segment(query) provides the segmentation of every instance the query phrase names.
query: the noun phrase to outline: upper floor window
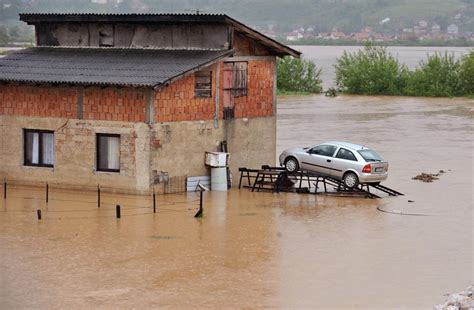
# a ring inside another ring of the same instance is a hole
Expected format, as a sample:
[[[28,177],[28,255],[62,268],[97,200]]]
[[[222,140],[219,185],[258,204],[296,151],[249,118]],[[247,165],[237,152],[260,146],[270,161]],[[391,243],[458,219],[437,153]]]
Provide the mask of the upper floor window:
[[[233,75],[233,86],[234,96],[236,97],[247,96],[248,64],[247,62],[234,62]]]
[[[52,131],[40,130],[24,129],[24,165],[29,166],[50,167],[54,167],[54,132]]]
[[[97,171],[120,172],[120,135],[116,134],[97,134]]]
[[[210,98],[212,95],[212,70],[208,69],[206,69],[195,72],[195,97],[198,98]]]

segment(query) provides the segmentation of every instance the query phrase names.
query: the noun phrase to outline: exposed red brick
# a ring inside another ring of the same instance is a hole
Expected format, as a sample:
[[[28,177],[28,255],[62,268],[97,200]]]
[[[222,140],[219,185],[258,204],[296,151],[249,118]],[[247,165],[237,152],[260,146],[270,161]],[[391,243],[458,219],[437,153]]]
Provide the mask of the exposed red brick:
[[[70,104],[76,102],[76,92],[73,88],[51,87],[21,86],[14,85],[2,85],[0,88],[0,115],[20,115],[27,116],[50,117],[64,117],[64,115],[70,115],[75,119],[77,113],[75,104]]]

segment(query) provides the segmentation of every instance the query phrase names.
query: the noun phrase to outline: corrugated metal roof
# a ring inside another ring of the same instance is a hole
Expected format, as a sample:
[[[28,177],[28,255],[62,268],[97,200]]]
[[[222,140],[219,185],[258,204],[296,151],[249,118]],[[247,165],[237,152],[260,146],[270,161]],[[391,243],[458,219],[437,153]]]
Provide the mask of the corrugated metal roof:
[[[224,14],[212,14],[208,13],[204,14],[174,13],[97,13],[93,12],[73,13],[38,12],[40,13],[20,13],[20,20],[32,24],[40,22],[84,22],[91,21],[124,22],[154,22],[206,22],[225,23],[227,16]]]
[[[38,47],[24,50],[10,54],[0,60],[0,81],[66,84],[106,85],[144,87],[156,87],[164,84],[182,75],[212,63],[221,58],[231,54],[232,50],[219,51],[203,50],[165,50],[141,49],[91,48],[62,48]]]

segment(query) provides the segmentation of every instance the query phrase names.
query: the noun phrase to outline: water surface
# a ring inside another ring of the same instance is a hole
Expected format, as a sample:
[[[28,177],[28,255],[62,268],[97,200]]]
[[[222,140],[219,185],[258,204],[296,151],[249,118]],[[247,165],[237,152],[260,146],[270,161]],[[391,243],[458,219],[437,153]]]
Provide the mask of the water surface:
[[[252,193],[246,190],[233,190],[228,193],[210,192],[205,195],[205,217],[201,220],[194,219],[198,201],[196,194],[158,196],[158,213],[153,215],[150,198],[104,194],[101,209],[97,208],[95,194],[60,191],[52,186],[47,211],[43,189],[10,187],[7,201],[0,200],[0,308],[180,308],[264,308],[378,309],[385,308],[425,309],[444,301],[443,294],[462,290],[473,282],[473,121],[474,102],[464,99],[426,99],[416,98],[343,96],[334,98],[314,96],[282,98],[278,110],[278,152],[288,147],[312,145],[328,140],[345,140],[372,146],[390,162],[388,185],[407,195],[379,200],[290,194]],[[448,172],[433,183],[423,183],[410,179],[420,172],[437,172],[442,169]],[[377,207],[409,213],[425,214],[430,216],[393,215],[377,211]],[[115,204],[122,204],[122,220],[115,219]],[[43,221],[36,220],[36,209],[43,209]]]

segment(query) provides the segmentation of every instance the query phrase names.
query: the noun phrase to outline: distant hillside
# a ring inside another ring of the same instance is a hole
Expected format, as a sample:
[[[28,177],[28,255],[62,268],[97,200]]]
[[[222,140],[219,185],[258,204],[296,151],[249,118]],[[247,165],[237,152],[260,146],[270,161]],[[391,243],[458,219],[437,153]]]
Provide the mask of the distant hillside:
[[[264,29],[273,24],[280,31],[289,31],[296,27],[313,27],[316,32],[325,32],[336,28],[347,33],[358,31],[365,26],[372,26],[374,30],[388,33],[395,32],[406,27],[412,27],[414,23],[422,19],[430,23],[437,22],[443,29],[449,24],[455,22],[459,25],[461,31],[474,31],[474,0],[127,0],[121,1],[109,0],[107,5],[94,3],[90,0],[2,0],[3,6],[0,10],[0,19],[15,19],[18,10],[27,11],[69,11],[154,12],[191,12],[198,9],[204,13],[211,13],[215,12],[226,13],[254,26]],[[387,17],[391,21],[379,26],[379,22]],[[454,20],[457,13],[461,13],[458,20]]]

